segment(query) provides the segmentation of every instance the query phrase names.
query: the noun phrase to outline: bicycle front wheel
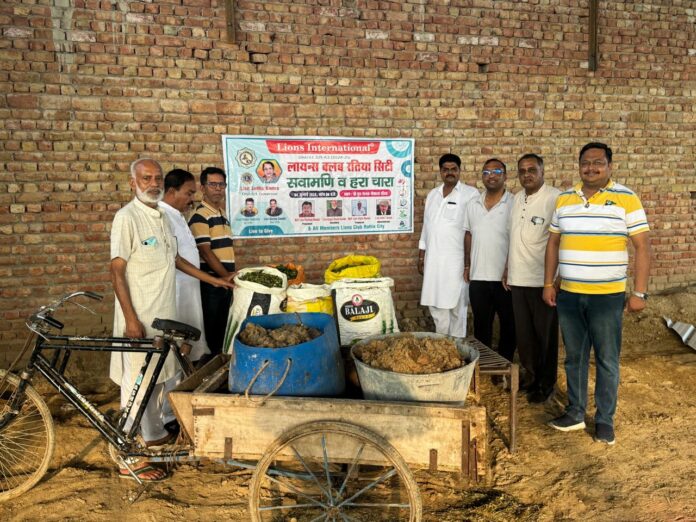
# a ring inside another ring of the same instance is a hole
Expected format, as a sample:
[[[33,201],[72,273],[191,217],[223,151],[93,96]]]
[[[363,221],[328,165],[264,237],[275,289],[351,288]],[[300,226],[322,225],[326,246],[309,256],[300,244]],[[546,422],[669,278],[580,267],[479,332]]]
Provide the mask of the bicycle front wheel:
[[[16,415],[10,412],[9,404],[18,390],[20,379],[15,375],[0,369],[0,420],[10,419],[0,430],[0,502],[12,499],[31,489],[43,476],[48,468],[55,446],[54,426],[50,411],[40,395],[29,384],[25,389],[25,399],[21,409]]]

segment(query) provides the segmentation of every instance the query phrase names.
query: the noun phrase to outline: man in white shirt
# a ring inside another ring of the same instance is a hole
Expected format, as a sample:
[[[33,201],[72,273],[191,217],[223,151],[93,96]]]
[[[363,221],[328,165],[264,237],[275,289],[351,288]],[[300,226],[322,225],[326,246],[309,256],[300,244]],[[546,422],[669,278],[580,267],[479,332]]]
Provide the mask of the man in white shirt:
[[[502,161],[494,158],[485,161],[482,172],[482,180],[486,190],[468,206],[464,225],[466,229],[465,242],[465,279],[470,282],[469,292],[474,321],[474,334],[477,339],[491,348],[494,317],[498,315],[500,325],[499,354],[512,362],[515,348],[515,330],[511,296],[503,286],[502,281],[508,255],[509,237],[509,217],[513,201],[513,195],[505,189],[506,175],[506,166]]]
[[[528,400],[533,403],[545,402],[553,391],[557,376],[558,350],[558,319],[556,308],[548,306],[543,300],[545,250],[549,235],[549,227],[560,191],[544,182],[544,160],[536,154],[525,154],[518,161],[518,176],[523,189],[515,195],[510,221],[510,240],[507,276],[502,283],[511,289],[518,351],[523,371],[521,388],[526,389]]]
[[[464,218],[467,206],[478,196],[478,190],[460,182],[461,159],[453,154],[445,154],[439,159],[440,174],[443,184],[431,191],[426,198],[423,225],[419,245],[418,272],[424,276],[420,304],[428,307],[435,324],[436,332],[457,337],[466,337],[468,293],[468,285],[464,279]]]

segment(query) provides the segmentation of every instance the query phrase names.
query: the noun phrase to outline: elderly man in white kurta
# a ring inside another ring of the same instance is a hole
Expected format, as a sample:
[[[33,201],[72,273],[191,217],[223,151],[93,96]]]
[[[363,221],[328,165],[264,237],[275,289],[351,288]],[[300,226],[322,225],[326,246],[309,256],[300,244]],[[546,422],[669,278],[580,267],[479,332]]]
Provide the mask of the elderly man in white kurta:
[[[157,206],[163,195],[163,171],[155,160],[141,159],[132,163],[129,183],[137,196],[117,213],[112,224],[111,241],[111,273],[115,294],[114,337],[149,338],[159,333],[150,326],[155,318],[168,319],[178,318],[176,306],[176,268],[214,285],[233,288],[232,284],[204,273],[177,255],[177,243],[163,210]],[[168,439],[162,411],[165,381],[174,377],[177,366],[173,355],[169,354],[141,420],[140,429],[144,441],[151,447]],[[144,353],[114,352],[111,359],[110,377],[121,386],[121,405],[125,408],[145,358]],[[150,375],[146,375],[126,425],[127,430],[131,426],[145,390]],[[143,480],[156,480],[155,475],[137,475]]]
[[[440,173],[443,184],[431,191],[426,198],[422,232],[419,243],[419,255],[418,270],[424,277],[420,304],[428,307],[435,324],[436,332],[457,337],[465,337],[467,329],[468,284],[464,280],[464,218],[467,205],[480,194],[476,189],[460,182],[461,159],[453,154],[444,154],[439,161]]]
[[[176,318],[176,285],[175,278],[176,242],[164,213],[156,206],[163,193],[163,176],[159,164],[152,160],[142,159],[133,163],[129,183],[137,195],[132,201],[116,213],[112,226],[111,237],[111,262],[112,279],[116,295],[114,321],[114,335],[135,338],[154,337],[158,332],[150,326],[154,318],[171,319]],[[169,354],[141,421],[141,433],[146,443],[156,443],[168,437],[162,414],[162,403],[164,399],[164,382],[175,375],[176,363],[173,354]],[[126,406],[145,357],[143,353],[113,352],[111,359],[110,377],[121,386],[121,407]],[[126,430],[131,426],[145,390],[146,378],[126,424]]]

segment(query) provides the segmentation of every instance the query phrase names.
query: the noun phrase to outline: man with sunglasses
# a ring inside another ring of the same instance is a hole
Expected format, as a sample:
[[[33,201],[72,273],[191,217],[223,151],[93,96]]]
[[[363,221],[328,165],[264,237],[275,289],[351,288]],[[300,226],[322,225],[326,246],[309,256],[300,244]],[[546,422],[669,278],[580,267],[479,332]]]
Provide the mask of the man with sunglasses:
[[[203,199],[189,220],[189,225],[201,257],[201,270],[224,279],[229,280],[235,271],[235,257],[230,224],[225,212],[226,176],[222,169],[215,167],[208,167],[201,172],[200,181]],[[221,353],[233,293],[224,288],[220,288],[201,282],[201,294],[206,338],[212,355]]]
[[[567,377],[568,404],[563,415],[547,423],[555,429],[566,432],[585,428],[590,349],[594,348],[596,367],[595,402],[595,441],[611,445],[615,444],[614,419],[617,403],[623,311],[636,312],[645,309],[650,265],[649,227],[643,207],[637,195],[626,187],[611,180],[612,150],[606,144],[593,142],[582,147],[579,157],[581,183],[560,194],[552,220],[545,258],[544,301],[550,306],[556,306],[566,352],[565,368]],[[633,290],[626,300],[626,276],[629,258],[626,248],[629,238],[635,250]],[[561,282],[559,292],[553,282],[559,266]]]
[[[551,220],[560,191],[544,182],[544,160],[537,154],[525,154],[518,161],[518,178],[523,189],[515,195],[510,222],[510,241],[507,273],[502,284],[510,289],[512,298],[518,351],[521,365],[523,369],[522,388],[526,390],[529,403],[544,403],[553,392],[557,378],[558,344],[558,320],[556,309],[547,305],[542,299],[544,279],[544,258]]]
[[[509,242],[509,218],[513,202],[513,195],[505,189],[506,175],[506,165],[494,157],[485,162],[482,171],[482,180],[485,190],[480,197],[474,200],[467,209],[464,226],[466,230],[465,241],[465,279],[470,282],[469,293],[474,321],[474,337],[491,348],[494,318],[497,313],[500,325],[499,354],[512,362],[515,349],[515,329],[511,295],[504,287],[502,281],[507,261]]]

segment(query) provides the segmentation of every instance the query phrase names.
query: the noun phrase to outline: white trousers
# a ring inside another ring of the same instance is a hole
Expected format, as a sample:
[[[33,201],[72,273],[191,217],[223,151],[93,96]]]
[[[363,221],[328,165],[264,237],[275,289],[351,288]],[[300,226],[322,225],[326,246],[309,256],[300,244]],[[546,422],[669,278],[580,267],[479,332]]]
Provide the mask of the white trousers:
[[[468,285],[464,285],[459,300],[454,308],[450,309],[445,309],[432,306],[428,307],[435,324],[436,333],[448,335],[455,337],[466,337],[467,331],[468,289]]]
[[[163,383],[164,387],[163,393],[164,395],[162,410],[163,421],[165,424],[170,422],[176,420],[176,417],[171,406],[171,404],[168,398],[168,393],[176,387],[183,379],[184,374],[182,369],[178,367],[176,375]]]
[[[164,437],[168,434],[164,427],[165,419],[164,421],[165,383],[160,383],[155,385],[153,392],[141,418],[140,427],[141,435],[146,442],[160,439]],[[127,404],[135,384],[135,378],[138,376],[132,374],[128,358],[122,355],[122,362],[124,370],[121,383],[121,408],[125,408]],[[125,430],[128,431],[133,424],[138,409],[142,401],[147,385],[147,381],[144,381],[139,390],[132,408],[125,425]]]

